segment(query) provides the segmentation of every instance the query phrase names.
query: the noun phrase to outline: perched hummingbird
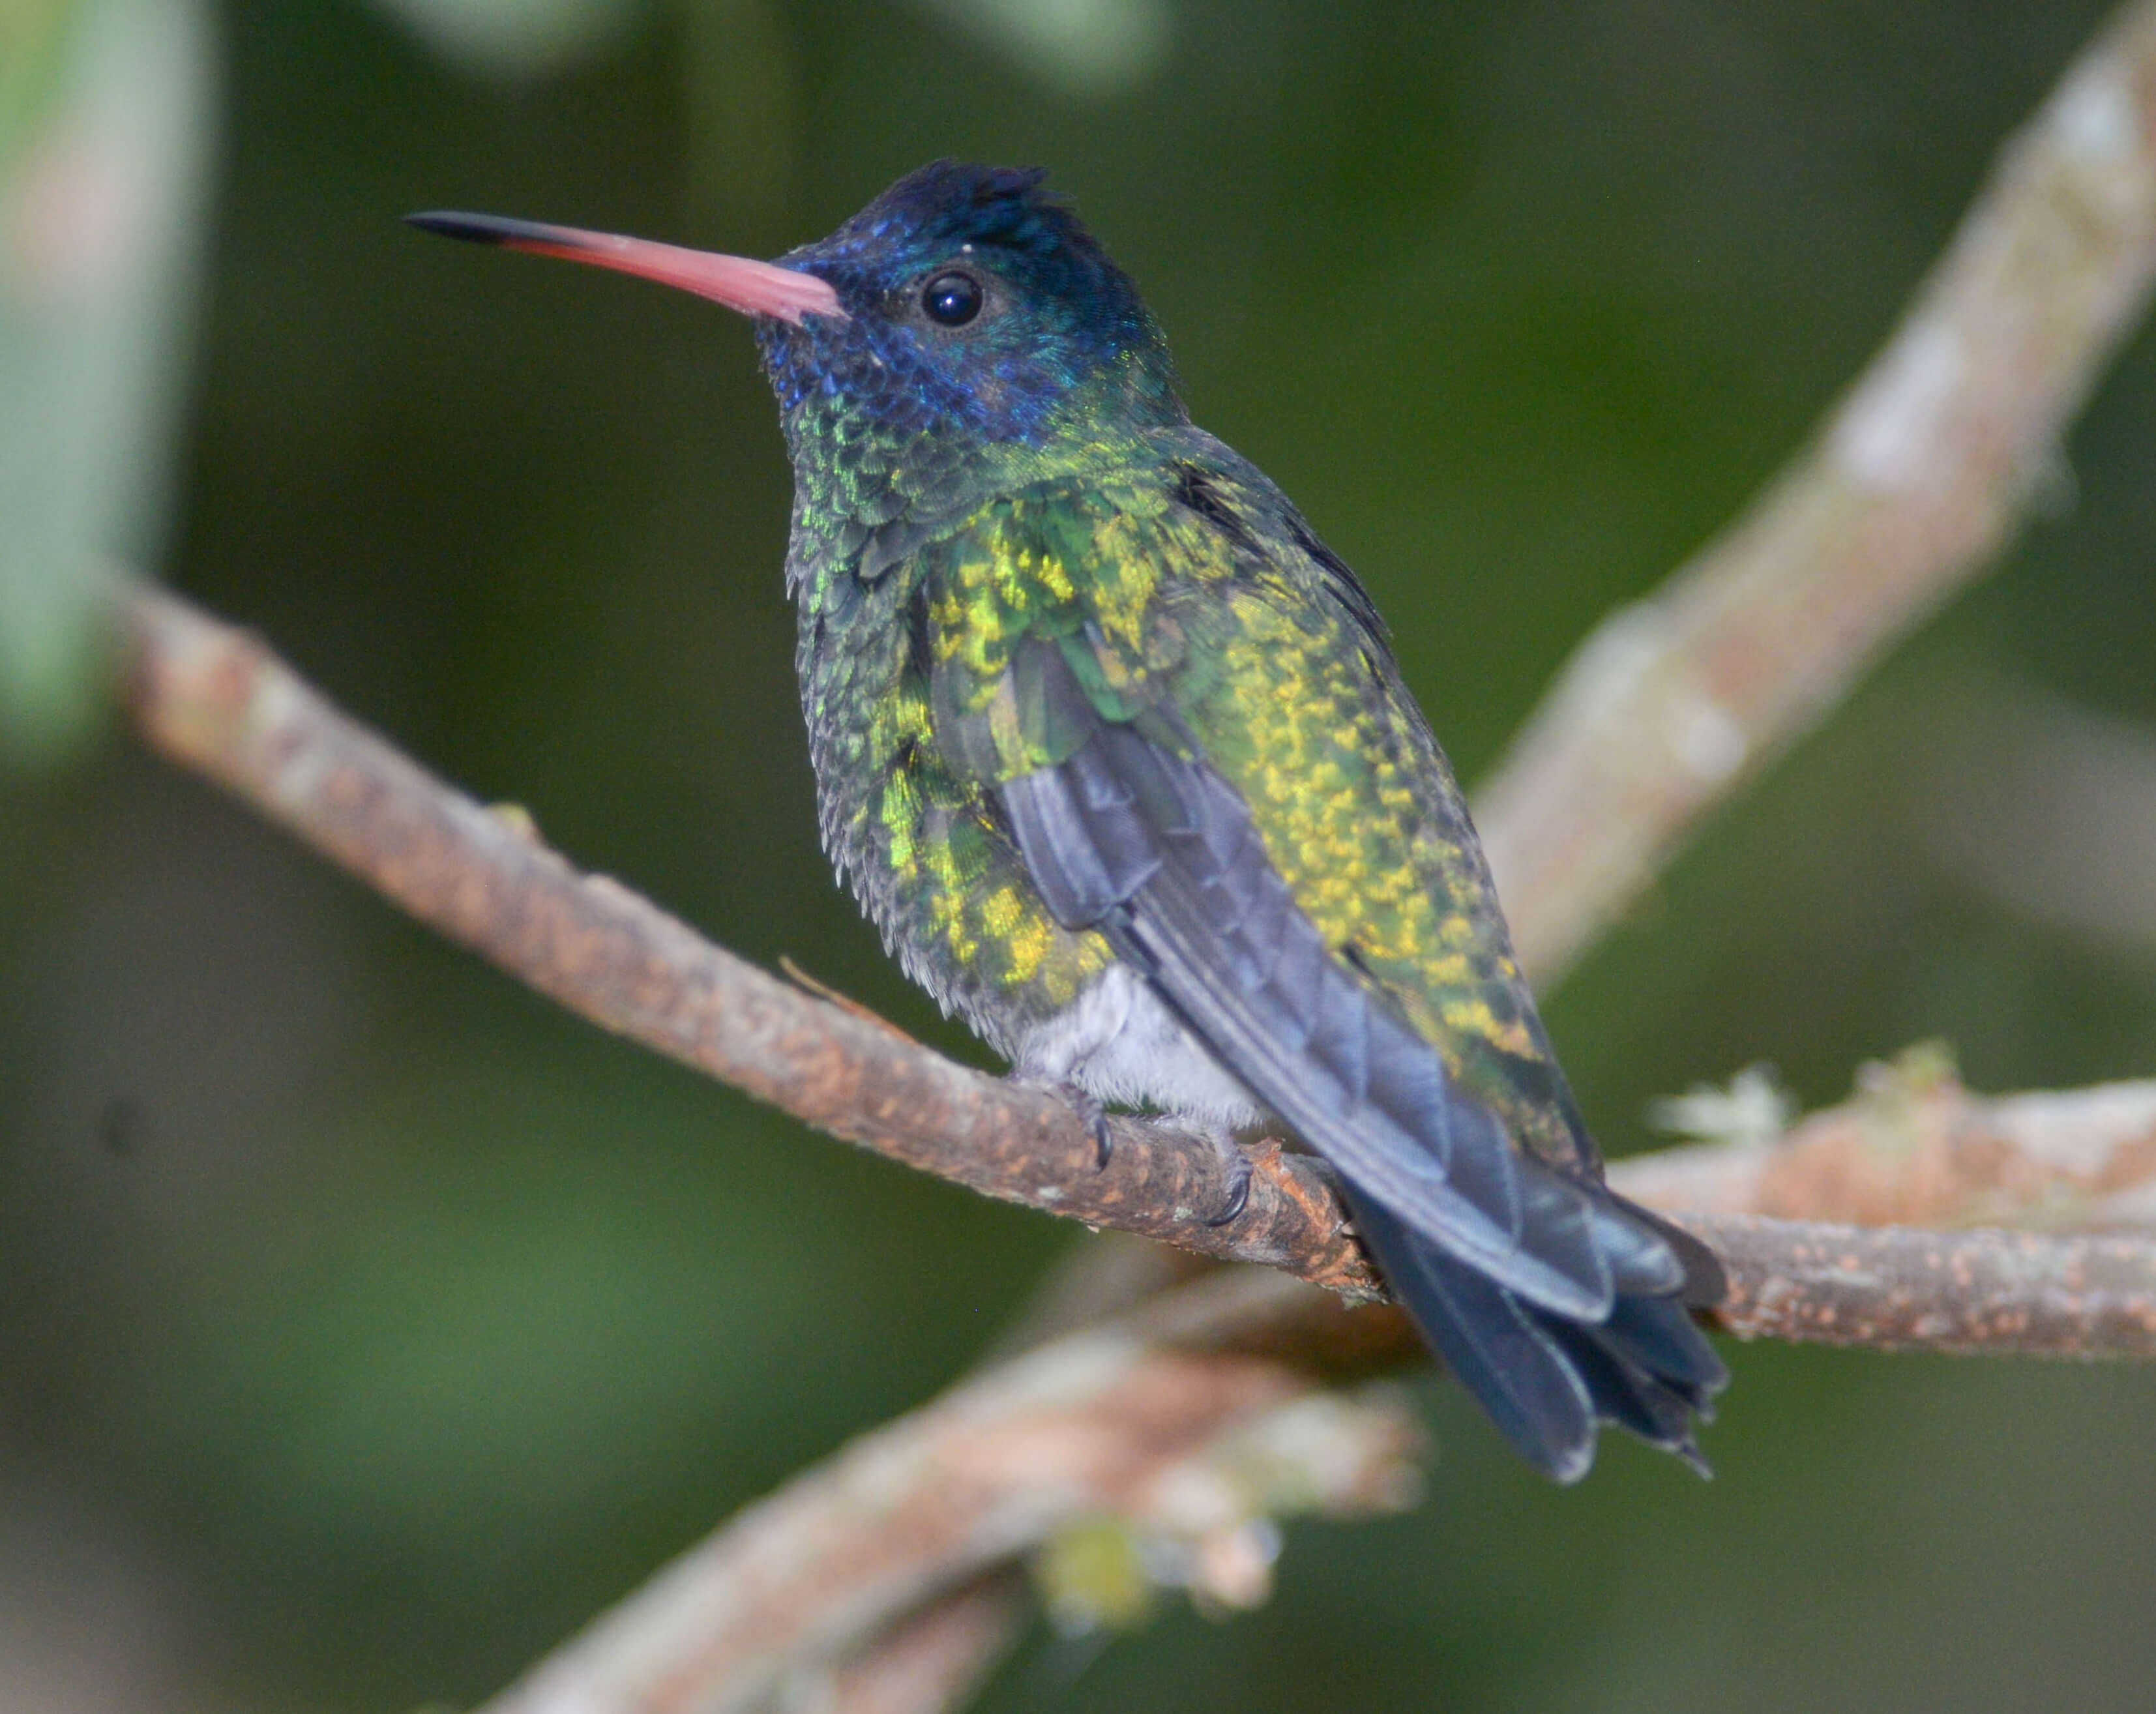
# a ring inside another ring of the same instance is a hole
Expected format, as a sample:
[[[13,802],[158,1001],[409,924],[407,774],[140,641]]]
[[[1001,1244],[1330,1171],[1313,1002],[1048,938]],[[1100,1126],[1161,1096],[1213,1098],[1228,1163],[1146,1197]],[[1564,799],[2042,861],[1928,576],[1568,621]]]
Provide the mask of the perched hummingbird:
[[[1101,1102],[1148,1104],[1213,1137],[1232,1164],[1231,1219],[1249,1178],[1234,1132],[1278,1121],[1336,1168],[1358,1232],[1427,1340],[1522,1455],[1562,1481],[1589,1470],[1600,1419],[1703,1465],[1692,1435],[1727,1373],[1686,1311],[1721,1297],[1721,1271],[1698,1241],[1612,1193],[1523,980],[1463,796],[1399,674],[1369,594],[1270,480],[1188,418],[1163,335],[1129,280],[1034,172],[937,162],[902,179],[833,234],[768,263],[485,216],[415,215],[429,231],[599,264],[687,288],[751,316],[796,476],[786,584],[798,604],[798,663],[826,849],[906,971],[1030,1079],[1070,1090],[1106,1144]]]

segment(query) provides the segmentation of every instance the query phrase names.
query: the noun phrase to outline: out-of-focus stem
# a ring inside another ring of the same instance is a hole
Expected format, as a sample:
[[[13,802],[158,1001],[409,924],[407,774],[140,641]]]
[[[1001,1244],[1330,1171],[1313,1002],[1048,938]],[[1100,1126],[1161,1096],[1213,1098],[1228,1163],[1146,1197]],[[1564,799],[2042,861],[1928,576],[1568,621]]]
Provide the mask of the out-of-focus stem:
[[[1476,813],[1524,965],[1542,983],[1555,978],[1635,898],[1703,813],[1836,703],[1865,666],[1994,559],[2059,454],[2061,439],[2110,356],[2143,311],[2156,267],[2156,5],[2124,8],[2080,56],[2038,113],[2015,139],[1887,346],[1835,409],[1815,441],[1746,514],[1648,598],[1609,617],[1579,647],[1478,798]]]

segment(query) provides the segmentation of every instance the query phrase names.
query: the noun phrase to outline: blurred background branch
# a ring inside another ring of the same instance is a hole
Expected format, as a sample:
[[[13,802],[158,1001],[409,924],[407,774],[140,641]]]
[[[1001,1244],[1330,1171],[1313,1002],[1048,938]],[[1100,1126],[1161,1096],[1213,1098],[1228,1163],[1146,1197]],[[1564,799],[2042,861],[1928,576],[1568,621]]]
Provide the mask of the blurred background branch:
[[[2156,1230],[2156,1082],[2120,1083],[2083,1090],[1987,1098],[1967,1091],[1936,1044],[1914,1049],[1897,1062],[1861,1067],[1855,1099],[1784,1128],[1784,1100],[1758,1071],[1741,1075],[1728,1090],[1702,1090],[1661,1104],[1665,1127],[1718,1138],[1629,1159],[1619,1168],[1626,1193],[1657,1207],[1784,1218],[1832,1218],[1866,1225],[1989,1226],[2122,1232]]]
[[[1880,651],[1990,563],[2056,471],[2062,435],[2113,352],[2142,317],[2156,264],[2156,6],[2123,8],[2070,69],[2048,102],[2005,148],[1995,172],[1887,344],[1801,454],[1754,507],[1649,598],[1609,616],[1581,646],[1478,800],[1478,821],[1502,893],[1530,903],[1512,916],[1522,962],[1544,981],[1558,975],[1650,880],[1697,818],[1833,706]]]
[[[489,1706],[490,1714],[563,1714],[598,1709],[739,1710],[837,1662],[893,1620],[984,1572],[1055,1544],[1065,1557],[1043,1572],[1060,1619],[1078,1628],[1136,1619],[1160,1588],[1182,1587],[1223,1609],[1256,1606],[1268,1593],[1277,1518],[1311,1511],[1340,1518],[1401,1509],[1418,1496],[1422,1429],[1407,1401],[1393,1392],[1331,1393],[1292,1367],[1262,1357],[1187,1352],[1163,1345],[1158,1312],[1062,1339],[1005,1364],[855,1443],[741,1516]]]
[[[1137,1311],[1001,1363],[854,1444],[726,1524],[485,1706],[485,1714],[712,1714],[761,1706],[783,1686],[818,1708],[872,1707],[887,1692],[922,1709],[957,1706],[1022,1614],[1007,1585],[973,1580],[1027,1559],[1051,1617],[1077,1630],[1127,1626],[1167,1588],[1222,1609],[1255,1605],[1270,1590],[1270,1539],[1280,1519],[1312,1510],[1341,1519],[1412,1504],[1424,1442],[1392,1393],[1319,1390],[1419,1355],[1413,1328],[1392,1309],[1353,1311],[1280,1275],[1231,1272],[1173,1288]],[[1726,1325],[1741,1334],[1882,1349],[2092,1357],[2156,1357],[2156,1242],[1784,1222],[1722,1213],[1692,1223],[1732,1265]]]

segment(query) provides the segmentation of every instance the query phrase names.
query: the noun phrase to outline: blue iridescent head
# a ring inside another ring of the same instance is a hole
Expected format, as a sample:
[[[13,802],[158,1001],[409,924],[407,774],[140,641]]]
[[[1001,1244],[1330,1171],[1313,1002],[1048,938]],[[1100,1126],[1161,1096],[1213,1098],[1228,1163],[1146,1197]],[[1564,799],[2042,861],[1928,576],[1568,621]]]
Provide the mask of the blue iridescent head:
[[[1042,192],[1042,171],[989,167],[942,161],[904,177],[827,239],[788,253],[778,265],[829,282],[844,316],[758,320],[758,341],[793,442],[834,430],[881,429],[896,436],[961,434],[1032,446],[1109,422],[1135,427],[1184,419],[1165,341],[1133,285],[1065,206]]]

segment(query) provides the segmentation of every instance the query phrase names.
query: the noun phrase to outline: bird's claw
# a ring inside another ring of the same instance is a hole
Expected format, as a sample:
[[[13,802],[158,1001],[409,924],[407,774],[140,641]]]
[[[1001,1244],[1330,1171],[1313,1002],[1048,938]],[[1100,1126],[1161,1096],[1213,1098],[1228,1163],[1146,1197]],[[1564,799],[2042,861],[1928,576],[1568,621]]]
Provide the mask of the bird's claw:
[[[1254,1170],[1249,1157],[1230,1136],[1216,1139],[1216,1147],[1221,1151],[1223,1167],[1229,1179],[1229,1191],[1223,1211],[1207,1219],[1205,1224],[1211,1229],[1226,1226],[1240,1218],[1247,1209]]]
[[[1096,1169],[1105,1171],[1109,1165],[1113,1153],[1113,1139],[1107,1116],[1102,1104],[1096,1098],[1081,1092],[1078,1099],[1096,1147]]]
[[[1106,1110],[1100,1099],[1075,1085],[1064,1080],[1055,1085],[1055,1090],[1078,1109],[1082,1121],[1096,1143],[1096,1170],[1105,1170],[1110,1163],[1113,1148],[1113,1141]]]
[[[1077,1110],[1080,1118],[1096,1144],[1096,1170],[1105,1170],[1110,1163],[1113,1151],[1113,1140],[1107,1114],[1101,1101],[1089,1091],[1065,1078],[1037,1075],[1022,1068],[1014,1074],[1014,1080],[1048,1090],[1066,1101]]]

